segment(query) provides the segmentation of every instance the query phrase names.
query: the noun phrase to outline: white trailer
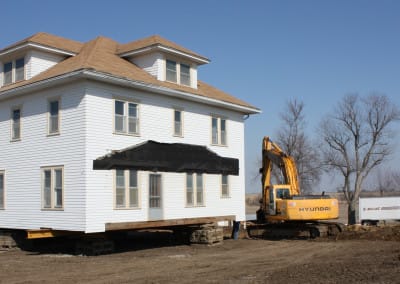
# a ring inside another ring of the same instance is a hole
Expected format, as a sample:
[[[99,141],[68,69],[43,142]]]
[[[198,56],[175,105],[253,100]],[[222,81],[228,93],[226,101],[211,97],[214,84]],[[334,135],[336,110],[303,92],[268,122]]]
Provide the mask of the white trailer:
[[[376,225],[379,221],[398,220],[400,221],[400,197],[376,197],[372,198],[371,197],[367,198],[359,198],[359,219],[361,224],[371,224]]]

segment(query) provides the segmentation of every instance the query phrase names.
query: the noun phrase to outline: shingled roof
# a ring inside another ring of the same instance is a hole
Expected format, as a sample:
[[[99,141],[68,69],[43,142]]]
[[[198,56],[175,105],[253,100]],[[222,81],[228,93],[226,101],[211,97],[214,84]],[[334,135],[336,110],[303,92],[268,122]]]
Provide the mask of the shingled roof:
[[[149,37],[131,42],[126,44],[120,44],[117,51],[119,55],[130,52],[137,51],[145,48],[157,46],[163,46],[196,57],[203,59],[205,61],[210,61],[208,58],[183,47],[162,37],[158,35],[154,35]]]
[[[121,45],[109,38],[100,36],[84,44],[83,44],[47,34],[40,33],[11,46],[6,48],[7,49],[17,45],[23,42],[33,41],[53,47],[62,48],[64,43],[67,45],[64,48],[78,53],[64,60],[45,71],[27,80],[4,86],[0,90],[0,97],[3,92],[25,86],[80,70],[89,70],[120,78],[142,83],[148,85],[158,86],[191,94],[232,104],[241,106],[252,109],[258,113],[258,109],[247,103],[203,82],[198,81],[198,89],[158,80],[148,73],[134,64],[122,58],[118,54],[122,51]],[[129,48],[123,45],[126,50],[139,45],[131,44]]]
[[[12,49],[15,47],[23,45],[29,43],[33,43],[48,47],[62,50],[73,53],[78,53],[84,44],[80,42],[68,39],[58,36],[42,32],[39,32],[29,37],[15,43],[0,50],[0,54]]]

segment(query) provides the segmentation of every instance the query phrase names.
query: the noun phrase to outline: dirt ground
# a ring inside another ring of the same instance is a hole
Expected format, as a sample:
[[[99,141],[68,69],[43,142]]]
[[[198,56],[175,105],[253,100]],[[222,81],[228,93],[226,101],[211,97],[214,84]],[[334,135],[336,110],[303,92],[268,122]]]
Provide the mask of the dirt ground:
[[[0,251],[0,283],[204,283],[351,283],[399,283],[400,267],[400,226],[369,229],[355,227],[350,231],[343,233],[335,239],[295,240],[281,240],[277,241],[246,239],[233,240],[229,239],[218,245],[211,246],[201,245],[173,245],[168,242],[154,239],[141,240],[131,239],[131,243],[119,248],[116,253],[106,255],[89,257],[68,254],[18,250]]]

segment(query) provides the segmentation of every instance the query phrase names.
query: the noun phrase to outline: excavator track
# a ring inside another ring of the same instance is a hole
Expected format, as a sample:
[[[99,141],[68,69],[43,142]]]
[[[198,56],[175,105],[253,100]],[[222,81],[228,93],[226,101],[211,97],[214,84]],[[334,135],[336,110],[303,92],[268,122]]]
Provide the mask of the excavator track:
[[[332,222],[314,221],[316,222],[293,222],[271,223],[263,223],[247,222],[246,224],[247,230],[249,237],[253,238],[272,239],[314,239],[320,237],[334,237],[338,234],[344,229],[344,225],[340,223]]]

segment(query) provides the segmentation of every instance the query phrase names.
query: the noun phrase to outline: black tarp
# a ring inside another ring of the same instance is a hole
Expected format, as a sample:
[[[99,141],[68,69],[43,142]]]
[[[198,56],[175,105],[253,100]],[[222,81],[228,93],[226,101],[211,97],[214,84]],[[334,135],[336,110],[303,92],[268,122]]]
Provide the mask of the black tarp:
[[[115,151],[111,154],[97,159],[93,161],[93,169],[98,170],[103,170],[119,168],[152,171],[175,172],[190,172],[216,174],[239,175],[239,159],[221,157],[204,146],[178,143],[168,144],[170,143],[161,143],[150,140],[144,143],[119,151]]]

